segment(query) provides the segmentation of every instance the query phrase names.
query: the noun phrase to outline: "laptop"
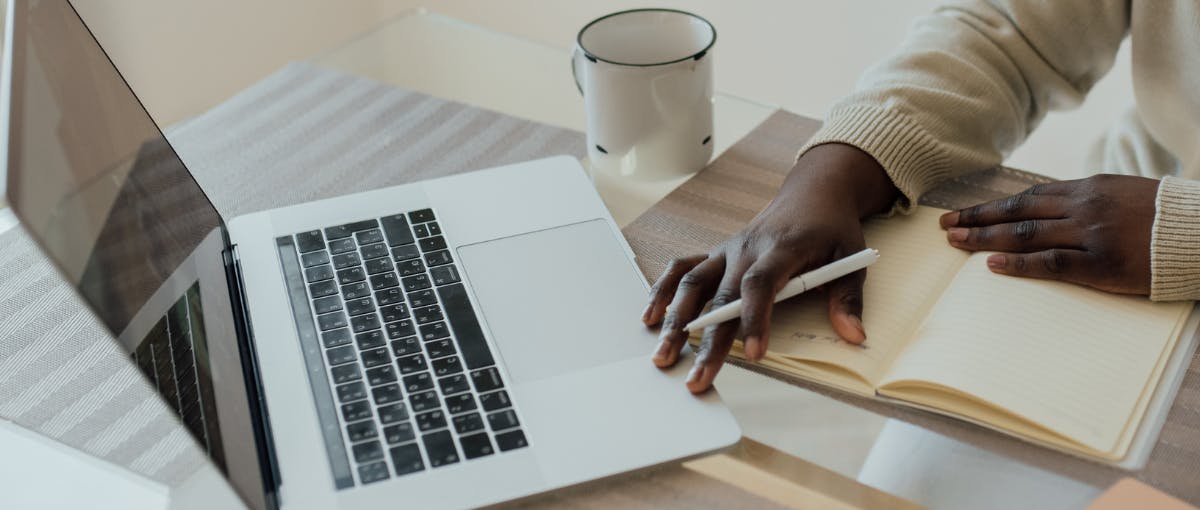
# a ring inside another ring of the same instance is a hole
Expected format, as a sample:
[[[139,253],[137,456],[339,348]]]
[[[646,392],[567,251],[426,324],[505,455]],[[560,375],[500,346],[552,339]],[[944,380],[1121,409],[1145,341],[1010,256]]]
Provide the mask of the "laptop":
[[[227,218],[215,208],[68,2],[59,0],[9,1],[2,97],[5,195],[26,230],[79,294],[244,502],[252,508],[470,507],[502,502],[721,449],[741,438],[737,425],[715,392],[695,398],[684,388],[685,367],[660,372],[648,359],[657,339],[638,320],[648,289],[627,244],[576,160],[556,157]]]

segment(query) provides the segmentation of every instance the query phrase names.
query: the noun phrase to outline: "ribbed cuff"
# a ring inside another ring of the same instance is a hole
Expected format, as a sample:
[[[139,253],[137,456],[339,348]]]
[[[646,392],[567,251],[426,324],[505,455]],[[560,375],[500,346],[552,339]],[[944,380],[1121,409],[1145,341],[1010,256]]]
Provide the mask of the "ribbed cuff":
[[[1200,181],[1196,181],[1171,177],[1165,177],[1160,184],[1156,200],[1156,214],[1153,226],[1151,244],[1151,299],[1157,301],[1190,300],[1200,299]]]
[[[797,155],[797,159],[814,146],[829,143],[842,143],[856,147],[871,155],[882,166],[904,197],[897,202],[892,211],[908,212],[924,193],[947,177],[949,165],[936,140],[916,123],[900,112],[872,105],[851,105],[836,108],[829,113],[822,128],[804,145]]]

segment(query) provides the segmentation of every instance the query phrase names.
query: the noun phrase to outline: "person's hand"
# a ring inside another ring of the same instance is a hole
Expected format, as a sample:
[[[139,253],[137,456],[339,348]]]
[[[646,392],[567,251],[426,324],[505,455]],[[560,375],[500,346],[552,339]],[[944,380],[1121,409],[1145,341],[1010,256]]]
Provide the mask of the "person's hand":
[[[674,259],[651,289],[650,302],[641,320],[649,327],[663,321],[659,344],[652,359],[659,368],[674,366],[689,335],[682,328],[696,317],[710,298],[714,307],[742,298],[744,304],[741,319],[706,328],[686,384],[696,394],[709,389],[736,337],[743,338],[746,357],[755,362],[765,354],[769,338],[769,324],[775,294],[795,275],[864,249],[861,218],[885,210],[900,195],[886,174],[873,157],[849,145],[827,144],[811,149],[798,161],[775,199],[740,232],[707,254]],[[864,270],[827,284],[829,315],[836,333],[849,342],[860,343],[867,337],[861,322]]]
[[[1037,185],[1019,194],[943,215],[940,220],[951,245],[969,251],[998,251],[987,258],[987,265],[992,272],[1013,276],[1059,280],[1115,293],[1149,295],[1151,283],[1150,244],[1159,181],[1141,177],[1110,175],[1097,175],[1086,179]]]

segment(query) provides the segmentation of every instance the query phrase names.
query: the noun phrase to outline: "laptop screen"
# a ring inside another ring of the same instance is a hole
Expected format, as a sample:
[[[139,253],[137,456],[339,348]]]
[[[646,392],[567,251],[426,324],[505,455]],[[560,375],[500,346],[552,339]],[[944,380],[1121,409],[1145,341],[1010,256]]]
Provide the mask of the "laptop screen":
[[[207,455],[254,507],[263,493],[240,353],[221,255],[227,243],[219,214],[69,3],[61,0],[15,0],[10,11],[8,92],[6,194],[21,223],[116,338]]]

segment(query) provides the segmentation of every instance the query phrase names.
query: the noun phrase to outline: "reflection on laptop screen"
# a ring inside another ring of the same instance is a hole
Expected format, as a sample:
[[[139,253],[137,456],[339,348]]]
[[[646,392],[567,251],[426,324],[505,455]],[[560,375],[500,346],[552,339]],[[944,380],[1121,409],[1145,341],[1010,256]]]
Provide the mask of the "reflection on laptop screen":
[[[68,2],[57,0],[14,0],[11,39],[11,86],[8,125],[7,195],[21,222],[120,343],[198,443],[252,505],[263,493],[232,312],[221,260],[226,241],[220,216]]]

